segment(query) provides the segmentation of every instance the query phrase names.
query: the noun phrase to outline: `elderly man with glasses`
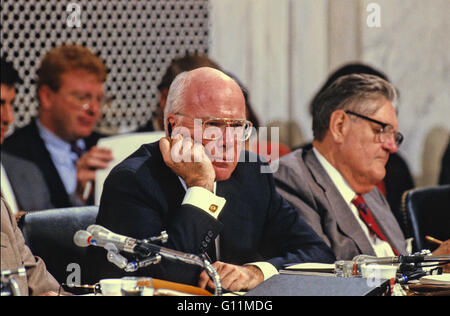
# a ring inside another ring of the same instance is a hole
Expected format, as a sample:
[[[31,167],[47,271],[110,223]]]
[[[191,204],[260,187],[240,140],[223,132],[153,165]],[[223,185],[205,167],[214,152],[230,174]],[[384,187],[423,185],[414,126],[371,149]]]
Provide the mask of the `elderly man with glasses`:
[[[158,235],[165,229],[169,237],[165,247],[210,258],[221,279],[223,288],[234,291],[251,289],[275,273],[286,264],[301,262],[334,262],[332,251],[300,217],[293,207],[288,204],[276,191],[271,173],[264,172],[264,163],[248,152],[242,150],[245,141],[250,135],[252,123],[246,120],[244,96],[238,84],[228,76],[215,69],[204,67],[179,74],[170,87],[164,115],[166,137],[155,143],[144,145],[112,171],[105,182],[97,223],[117,233],[139,239]],[[213,284],[204,270],[179,262],[170,262],[163,258],[160,263],[139,271],[139,273],[171,281],[212,288]],[[93,249],[96,253],[96,279],[121,275],[122,272],[106,261],[106,251]]]
[[[385,177],[385,166],[390,155],[396,152],[403,139],[403,135],[398,130],[398,123],[395,109],[396,93],[394,88],[386,81],[376,76],[361,74],[353,74],[340,77],[317,97],[312,105],[314,141],[311,147],[300,149],[280,159],[278,172],[274,175],[278,192],[296,207],[301,215],[333,250],[338,260],[350,260],[354,257],[361,254],[376,256],[392,256],[406,253],[406,244],[404,236],[385,199],[375,185]]]

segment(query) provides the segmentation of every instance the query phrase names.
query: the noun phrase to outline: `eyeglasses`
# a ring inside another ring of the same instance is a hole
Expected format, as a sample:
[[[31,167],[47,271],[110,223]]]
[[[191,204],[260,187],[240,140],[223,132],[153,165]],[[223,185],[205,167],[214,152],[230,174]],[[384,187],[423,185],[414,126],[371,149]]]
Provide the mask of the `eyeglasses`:
[[[194,119],[198,119],[202,121],[203,135],[203,140],[210,140],[214,141],[219,139],[223,137],[226,132],[226,128],[232,128],[233,133],[238,136],[238,140],[245,141],[249,139],[251,135],[253,126],[252,122],[245,119],[216,118],[215,117],[203,118],[195,118],[191,116],[185,114],[179,113],[173,113],[176,115],[187,117]]]
[[[399,132],[394,130],[393,126],[389,124],[385,123],[379,121],[360,114],[347,110],[345,113],[353,115],[363,119],[377,124],[383,127],[379,130],[377,132],[378,141],[382,143],[385,143],[390,140],[393,135],[393,137],[397,146],[400,146],[404,138],[404,136]]]
[[[89,93],[87,94],[73,93],[69,93],[68,95],[72,101],[73,105],[81,110],[87,110],[93,107],[95,101],[98,105],[100,109],[104,106],[110,104],[112,100],[112,98],[111,97],[99,96],[93,96]]]

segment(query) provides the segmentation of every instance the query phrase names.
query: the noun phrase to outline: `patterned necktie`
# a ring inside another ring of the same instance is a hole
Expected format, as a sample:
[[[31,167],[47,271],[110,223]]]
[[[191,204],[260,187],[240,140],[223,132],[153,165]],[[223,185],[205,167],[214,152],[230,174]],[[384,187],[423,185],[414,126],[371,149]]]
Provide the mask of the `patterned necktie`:
[[[79,159],[83,153],[83,150],[75,143],[77,142],[73,142],[72,144],[71,142],[71,151],[75,153],[75,155],[76,153]]]
[[[389,243],[387,239],[381,231],[365,201],[360,195],[357,195],[351,202],[355,205],[359,212],[360,216],[366,224],[368,228],[380,238],[380,239]],[[392,249],[395,255],[398,256],[400,255],[398,251],[394,248],[391,246]]]

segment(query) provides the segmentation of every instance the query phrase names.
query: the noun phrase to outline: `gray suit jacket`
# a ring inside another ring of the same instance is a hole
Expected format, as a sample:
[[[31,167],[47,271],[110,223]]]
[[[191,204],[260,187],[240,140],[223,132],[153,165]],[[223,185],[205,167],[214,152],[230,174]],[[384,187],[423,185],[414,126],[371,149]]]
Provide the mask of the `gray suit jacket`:
[[[281,158],[278,171],[274,176],[279,193],[293,205],[297,208],[300,214],[306,221],[333,250],[338,260],[350,260],[360,254],[375,255],[374,251],[362,229],[338,190],[316,157],[312,149],[299,149]],[[380,228],[390,243],[394,247],[402,254],[407,254],[405,238],[383,195],[376,188],[363,196]]]
[[[5,152],[1,152],[1,161],[6,171],[9,181],[11,184],[18,206],[20,210],[31,211],[36,210],[49,209],[54,208],[50,200],[50,194],[46,183],[40,170],[31,162]]]

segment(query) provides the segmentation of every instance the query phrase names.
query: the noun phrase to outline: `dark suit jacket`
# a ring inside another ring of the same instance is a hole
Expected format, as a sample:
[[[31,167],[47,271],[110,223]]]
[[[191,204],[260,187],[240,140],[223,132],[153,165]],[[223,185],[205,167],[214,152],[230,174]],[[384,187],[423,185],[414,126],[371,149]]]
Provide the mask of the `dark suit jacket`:
[[[383,181],[385,186],[386,195],[385,196],[394,215],[402,230],[405,235],[408,233],[408,228],[404,226],[404,217],[401,210],[401,202],[403,193],[415,187],[412,175],[406,162],[399,153],[394,153],[389,156],[389,159],[386,165],[386,175]],[[411,235],[406,237],[412,237]]]
[[[35,163],[42,173],[49,189],[53,206],[57,208],[73,206],[68,193],[66,192],[65,187],[54,164],[42,138],[40,137],[37,125],[35,119],[31,123],[24,127],[17,130],[9,137],[5,139],[2,149],[12,154]],[[86,148],[88,149],[96,144],[101,135],[93,132],[90,137],[85,139]]]
[[[50,194],[46,183],[40,170],[31,162],[2,151],[1,157],[1,161],[6,171],[8,179],[12,187],[19,209],[27,211],[49,209],[54,208],[50,200]]]
[[[439,185],[441,185],[450,184],[450,140],[443,155],[441,165],[441,169],[439,177]]]
[[[220,234],[220,245],[221,261],[238,265],[259,261],[267,261],[279,269],[288,263],[307,262],[334,262],[334,257],[331,250],[298,215],[296,211],[276,192],[272,175],[260,172],[261,163],[249,162],[248,152],[246,162],[239,162],[230,179],[217,183],[216,194],[226,199],[226,203],[217,220],[203,211],[191,205],[181,205],[185,192],[179,179],[165,164],[160,153],[158,142],[144,145],[128,158],[113,169],[105,182],[97,223],[117,233],[139,239],[158,235],[163,230],[167,231],[169,239],[165,247],[193,254],[200,254],[209,250],[214,243],[216,236]],[[158,278],[194,285],[198,283],[200,269],[181,263],[171,263],[164,259],[161,263],[139,272]],[[106,252],[101,248],[95,264],[97,272],[96,279],[120,275],[120,271],[105,260]]]
[[[362,229],[338,190],[316,157],[312,149],[299,149],[280,159],[278,172],[274,175],[278,192],[297,208],[301,217],[305,219],[325,242],[332,248],[338,260],[350,260],[358,254],[375,255],[374,251]],[[405,239],[401,230],[389,207],[388,203],[381,193],[376,188],[363,196],[380,228],[390,243],[394,247],[402,254],[406,254],[406,248]]]

